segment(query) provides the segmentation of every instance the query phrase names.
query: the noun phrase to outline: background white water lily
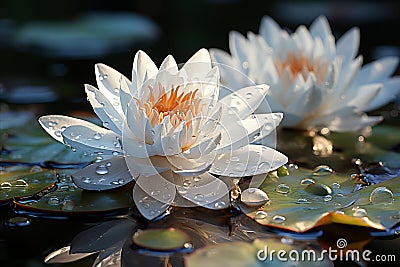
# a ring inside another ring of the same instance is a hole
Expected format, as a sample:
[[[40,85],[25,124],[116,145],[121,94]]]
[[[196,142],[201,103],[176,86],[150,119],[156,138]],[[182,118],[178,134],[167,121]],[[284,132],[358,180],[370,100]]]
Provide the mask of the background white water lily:
[[[395,57],[387,57],[368,64],[362,67],[362,56],[356,56],[358,51],[360,35],[358,28],[353,28],[343,35],[336,43],[326,18],[321,16],[312,23],[309,30],[302,24],[292,35],[280,28],[276,22],[269,17],[264,17],[261,23],[259,35],[249,32],[247,38],[236,32],[231,32],[229,38],[229,44],[231,55],[218,49],[212,49],[211,54],[214,61],[220,63],[221,77],[222,83],[231,88],[239,88],[254,83],[265,83],[271,86],[267,99],[272,111],[284,112],[285,116],[281,126],[302,129],[311,129],[327,127],[331,130],[341,132],[359,130],[367,126],[377,124],[382,118],[367,116],[365,112],[379,107],[391,101],[400,91],[400,76],[389,78],[395,70],[399,59]],[[241,70],[246,75],[236,75],[237,70]],[[259,112],[263,112],[262,105]]]
[[[263,85],[245,87],[219,100],[219,68],[211,66],[211,58],[207,50],[201,49],[187,61],[180,70],[172,56],[167,56],[158,69],[154,63],[144,52],[140,51],[136,54],[133,62],[132,81],[113,69],[103,64],[96,64],[95,69],[98,88],[85,84],[87,96],[97,116],[102,120],[104,128],[83,120],[59,115],[42,116],[38,121],[51,136],[75,149],[79,149],[108,158],[87,167],[73,175],[74,181],[79,187],[90,190],[104,190],[119,187],[134,179],[137,181],[133,191],[133,198],[138,209],[147,219],[153,219],[165,211],[172,203],[183,206],[198,205],[213,209],[225,208],[229,203],[229,189],[226,183],[213,175],[239,177],[262,174],[278,168],[287,162],[287,157],[269,147],[251,144],[272,133],[282,119],[282,113],[252,114],[264,100],[269,86]]]

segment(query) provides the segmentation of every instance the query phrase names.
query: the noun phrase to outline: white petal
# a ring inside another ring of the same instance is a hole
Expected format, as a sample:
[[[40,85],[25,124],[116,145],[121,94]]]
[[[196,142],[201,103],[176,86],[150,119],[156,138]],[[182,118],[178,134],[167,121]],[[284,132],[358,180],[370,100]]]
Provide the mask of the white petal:
[[[278,49],[279,39],[280,39],[281,31],[282,31],[280,27],[271,17],[265,16],[264,15],[261,22],[259,31],[260,35],[264,38],[268,45],[269,45],[274,48]]]
[[[245,62],[249,65],[249,58],[248,53],[252,53],[249,50],[247,39],[241,34],[235,31],[231,31],[229,34],[229,46],[232,56],[236,58],[238,61],[242,63],[239,67],[242,73],[243,71],[246,75],[248,71],[248,67],[246,68],[243,67],[243,63]]]
[[[141,175],[146,177],[155,175],[161,172],[167,171],[173,167],[168,161],[165,157],[155,156],[144,158],[138,158],[131,156],[126,156],[125,158],[128,168],[133,172],[137,171]]]
[[[63,138],[65,143],[69,145],[74,148],[79,149],[84,151],[101,155],[101,154],[108,155],[117,155],[122,153],[120,141],[120,136],[113,132],[105,129],[93,124],[89,126],[77,125],[73,125],[66,128],[62,133]]]
[[[354,115],[353,116],[341,117],[336,117],[332,122],[331,120],[328,126],[332,131],[343,132],[355,131],[359,131],[365,128],[365,127],[372,126],[378,123],[383,120],[383,117],[375,116],[368,116],[364,115],[360,116]]]
[[[218,134],[209,138],[204,139],[196,145],[195,145],[189,149],[183,152],[184,157],[190,159],[194,159],[202,157],[204,155],[208,154],[212,151],[217,147],[221,140],[221,133]]]
[[[278,127],[283,118],[283,113],[271,113],[267,114],[255,114],[250,116],[252,116],[259,120],[261,125],[263,125],[263,127],[259,135],[257,135],[253,142],[257,142],[269,135]]]
[[[241,148],[222,155],[215,161],[210,171],[213,174],[232,177],[241,177],[255,175],[268,172],[277,169],[288,161],[287,157],[274,149],[260,145],[248,145]]]
[[[48,116],[43,116],[38,119],[39,122],[42,127],[46,130],[48,134],[54,138],[56,140],[60,142],[64,142],[63,138],[62,133],[66,128],[67,127],[73,125],[80,125],[88,127],[98,127],[98,126],[94,124],[87,121],[71,117],[60,115],[46,115]]]
[[[175,60],[172,55],[168,55],[164,60],[160,66],[159,71],[159,72],[167,70],[168,71],[173,74],[174,74],[179,71],[178,70],[177,64]]]
[[[174,171],[174,173],[175,173],[182,176],[186,177],[187,176],[197,176],[202,174],[210,170],[211,166],[212,166],[212,162],[210,163],[204,163],[204,164],[197,167],[198,168],[180,170]]]
[[[151,220],[155,218],[165,212],[173,201],[175,197],[176,192],[174,184],[168,181],[168,179],[164,179],[162,175],[170,176],[172,174],[169,172],[165,172],[162,174],[157,174],[149,177],[139,176],[134,187],[133,194],[133,198],[137,208],[140,212],[146,219]]]
[[[358,51],[360,39],[360,33],[359,29],[355,27],[350,30],[343,35],[338,41],[336,47],[336,54],[342,56],[345,61],[349,61],[353,59],[356,55]]]
[[[136,53],[133,64],[132,75],[132,95],[135,95],[137,91],[141,88],[146,79],[154,77],[157,73],[158,69],[154,63],[148,55],[144,52],[140,50]]]
[[[86,190],[107,190],[123,186],[133,180],[132,174],[133,175],[137,176],[137,173],[131,173],[126,165],[124,157],[116,157],[106,160],[100,162],[94,163],[75,173],[72,176],[74,183],[79,187]]]
[[[383,82],[387,79],[392,75],[396,68],[398,64],[399,60],[397,57],[387,57],[377,60],[365,65],[359,72],[354,81],[352,85],[357,85],[376,82],[378,83]]]
[[[70,246],[66,246],[51,253],[45,257],[44,262],[48,264],[53,263],[64,263],[73,262],[89,256],[98,252],[70,254]]]
[[[123,120],[122,110],[120,106],[120,99],[114,96],[113,97],[113,104],[96,88],[90,85],[86,84],[85,87],[85,91],[91,104],[93,109],[96,114],[102,121],[104,126],[119,134],[123,133],[121,131]]]
[[[365,108],[364,111],[368,111],[373,110],[382,106],[393,100],[396,96],[400,94],[400,77],[398,76],[394,76],[396,77],[390,79],[385,82],[384,83],[378,95],[369,103],[368,107]]]
[[[104,64],[95,64],[95,71],[97,84],[100,91],[106,98],[110,99],[115,98],[119,99],[119,92],[120,84],[122,80],[126,83],[130,85],[130,80],[114,69]]]
[[[175,177],[175,181],[178,193],[183,197],[187,199],[197,205],[215,209],[221,209],[215,202],[218,200],[224,200],[225,206],[229,203],[229,199],[223,199],[229,194],[229,190],[227,186],[224,182],[219,179],[208,173],[204,173],[200,175],[192,177]]]
[[[124,115],[126,116],[126,114],[129,103],[132,99],[131,88],[131,84],[126,82],[123,80],[121,80],[120,85],[120,92],[119,90],[120,98],[121,108]]]
[[[264,100],[270,86],[264,84],[260,84],[262,85],[251,86],[240,89],[233,93],[227,96],[220,100],[220,102],[225,110],[221,119],[222,123],[226,119],[230,120],[230,116],[223,116],[229,113],[228,111],[229,110],[233,111],[238,117],[242,119],[255,112],[259,106]],[[226,108],[230,108],[228,110]]]
[[[325,40],[330,36],[332,35],[330,27],[328,22],[325,16],[319,16],[312,24],[310,27],[310,32],[313,37],[319,37],[323,40]]]
[[[202,48],[193,55],[184,65],[181,70],[181,73],[185,73],[186,74],[189,81],[192,81],[196,79],[200,80],[206,76],[212,68],[211,63],[211,58],[209,53],[207,49]]]
[[[382,87],[382,84],[371,83],[363,86],[360,86],[356,93],[354,94],[352,98],[348,98],[347,95],[344,101],[348,101],[347,105],[356,107],[356,111],[362,111],[366,109],[371,101],[377,96],[380,91]]]

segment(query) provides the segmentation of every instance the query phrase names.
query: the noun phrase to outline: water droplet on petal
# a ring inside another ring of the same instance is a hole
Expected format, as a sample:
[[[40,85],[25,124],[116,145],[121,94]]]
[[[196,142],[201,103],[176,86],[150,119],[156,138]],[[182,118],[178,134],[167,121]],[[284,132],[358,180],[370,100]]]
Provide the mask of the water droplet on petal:
[[[340,184],[336,182],[332,183],[331,187],[334,189],[336,189],[340,188]]]
[[[203,202],[205,197],[203,194],[197,194],[192,198],[198,202]]]
[[[154,190],[150,192],[150,195],[154,196],[158,196],[161,192],[160,190]]]
[[[230,160],[235,162],[240,161],[240,158],[236,156],[232,156]]]
[[[108,78],[108,74],[104,73],[105,74],[99,74],[99,79],[100,81],[104,80]]]
[[[108,174],[109,172],[108,168],[104,165],[100,165],[96,167],[95,170],[96,174],[103,175]]]
[[[268,162],[262,162],[258,165],[258,169],[261,170],[268,170],[266,169],[270,168],[270,163]]]
[[[148,209],[150,208],[150,204],[146,202],[142,202],[141,205],[143,208]]]
[[[193,178],[194,183],[195,182],[199,182],[201,179],[201,177],[197,176]]]
[[[247,100],[248,99],[252,98],[253,94],[254,93],[248,92],[246,95]]]
[[[94,139],[98,140],[102,138],[102,135],[99,133],[95,133],[93,137]]]
[[[327,165],[321,165],[314,168],[313,173],[313,175],[319,176],[323,176],[332,174],[334,172],[332,168]]]
[[[118,181],[118,184],[124,184],[125,182],[125,180],[123,179],[118,179],[117,183]]]
[[[188,180],[184,180],[183,182],[183,186],[186,187],[190,186],[191,182]]]
[[[177,187],[178,192],[183,195],[187,193],[188,193],[188,191],[187,187]]]
[[[110,162],[108,162],[104,165],[107,167],[111,167],[112,165],[112,163]]]
[[[249,67],[249,62],[245,61],[243,61],[242,65],[243,69],[248,69]]]
[[[281,215],[274,215],[272,219],[272,222],[275,223],[283,223],[286,219],[287,218]]]
[[[394,199],[394,196],[391,190],[386,187],[376,187],[371,193],[369,199],[371,203],[376,204],[381,203],[385,204],[389,204],[393,203]]]
[[[282,194],[286,194],[289,193],[290,189],[289,185],[288,185],[284,183],[277,185],[277,188],[276,186],[275,191]]]
[[[267,212],[260,210],[261,211],[257,211],[254,218],[256,220],[262,220],[267,218],[268,214]]]
[[[301,180],[300,184],[303,185],[307,185],[315,183],[315,180],[312,178],[305,178]]]
[[[91,183],[92,181],[93,180],[89,177],[82,177],[81,180],[83,183]]]
[[[270,201],[270,200],[267,194],[262,190],[258,188],[247,188],[242,192],[241,197],[241,201],[248,206],[253,207],[257,207],[263,205],[268,202]]]
[[[324,196],[323,200],[326,202],[328,202],[332,200],[332,196],[331,195],[328,195]]]
[[[356,217],[366,217],[367,215],[367,211],[365,209],[361,208],[353,208],[354,211],[353,216]]]

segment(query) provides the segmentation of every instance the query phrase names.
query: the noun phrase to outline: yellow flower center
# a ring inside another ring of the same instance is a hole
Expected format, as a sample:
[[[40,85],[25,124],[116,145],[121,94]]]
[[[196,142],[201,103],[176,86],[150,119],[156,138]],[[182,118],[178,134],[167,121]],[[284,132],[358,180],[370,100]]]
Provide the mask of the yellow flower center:
[[[290,69],[292,83],[300,73],[303,77],[305,81],[308,77],[308,73],[313,72],[315,75],[317,84],[321,84],[324,80],[328,65],[318,59],[311,62],[310,59],[302,54],[298,56],[293,53],[288,53],[285,59],[278,58],[280,57],[275,58],[275,65],[280,77],[286,68]]]
[[[175,129],[183,121],[185,121],[187,126],[189,126],[193,117],[197,115],[200,109],[199,108],[200,99],[195,97],[199,89],[186,93],[182,92],[183,93],[178,94],[180,86],[173,88],[169,92],[165,92],[164,87],[163,90],[165,93],[161,95],[158,99],[155,99],[152,88],[149,88],[150,90],[149,98],[147,102],[142,104],[141,107],[145,112],[153,128],[160,123],[166,116],[170,116],[170,122]]]

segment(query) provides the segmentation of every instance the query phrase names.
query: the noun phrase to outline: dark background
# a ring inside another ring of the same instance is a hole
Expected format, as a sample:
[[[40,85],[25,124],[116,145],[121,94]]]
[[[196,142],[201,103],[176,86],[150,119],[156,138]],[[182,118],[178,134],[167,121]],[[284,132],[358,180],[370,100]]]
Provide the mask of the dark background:
[[[33,1],[21,0],[0,0],[0,90],[3,100],[7,101],[6,94],[19,86],[44,86],[57,93],[62,101],[50,106],[57,111],[73,108],[83,109],[90,108],[84,99],[83,83],[96,84],[92,66],[99,61],[113,67],[129,77],[134,54],[139,48],[148,53],[158,66],[168,53],[173,55],[178,63],[184,62],[195,52],[202,47],[228,49],[228,32],[234,29],[244,34],[249,31],[258,32],[259,24],[263,15],[271,15],[281,26],[293,31],[301,24],[308,26],[318,15],[326,15],[330,23],[336,39],[353,26],[358,26],[361,30],[360,54],[364,55],[364,63],[385,55],[400,55],[399,29],[400,23],[400,6],[397,1],[260,1],[226,0],[171,1],[153,0],[120,1],[100,0],[92,1],[50,0]],[[15,35],[21,28],[34,22],[43,21],[50,23],[63,22],[67,24],[74,21],[87,12],[131,12],[144,15],[154,21],[159,28],[159,33],[151,42],[139,40],[127,44],[125,48],[114,52],[110,51],[96,57],[87,57],[73,58],[66,56],[44,56],[38,47],[18,47],[15,43]]]

